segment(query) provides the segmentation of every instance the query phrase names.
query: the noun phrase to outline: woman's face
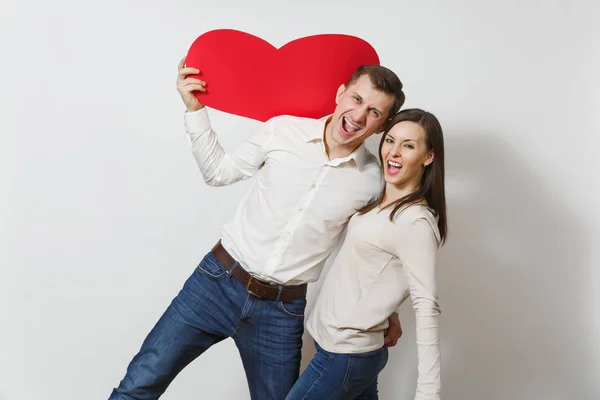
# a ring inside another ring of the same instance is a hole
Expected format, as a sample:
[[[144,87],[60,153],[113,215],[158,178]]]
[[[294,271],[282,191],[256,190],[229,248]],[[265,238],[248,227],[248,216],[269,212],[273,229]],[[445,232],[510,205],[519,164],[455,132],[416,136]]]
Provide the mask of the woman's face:
[[[390,184],[400,189],[407,189],[414,190],[419,186],[423,172],[425,166],[430,164],[433,160],[433,150],[427,150],[427,142],[426,133],[422,126],[414,122],[408,121],[401,121],[393,126],[383,139],[380,155],[383,163],[385,181]]]

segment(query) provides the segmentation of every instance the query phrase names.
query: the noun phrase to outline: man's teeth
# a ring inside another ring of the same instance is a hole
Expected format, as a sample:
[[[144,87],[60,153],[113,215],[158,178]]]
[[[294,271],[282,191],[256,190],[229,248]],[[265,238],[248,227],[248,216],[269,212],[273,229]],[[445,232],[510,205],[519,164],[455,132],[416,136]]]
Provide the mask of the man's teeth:
[[[344,116],[344,120],[348,128],[349,128],[348,131],[353,132],[359,131],[360,127],[356,125],[351,122],[345,117]]]
[[[388,165],[392,167],[401,168],[402,166],[401,164],[393,161],[388,161]]]

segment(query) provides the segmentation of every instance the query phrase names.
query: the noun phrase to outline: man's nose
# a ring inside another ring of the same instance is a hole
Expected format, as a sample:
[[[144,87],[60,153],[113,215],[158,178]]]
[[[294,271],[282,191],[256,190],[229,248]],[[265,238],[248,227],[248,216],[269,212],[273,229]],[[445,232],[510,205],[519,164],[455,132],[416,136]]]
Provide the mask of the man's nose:
[[[368,110],[366,107],[361,107],[357,109],[352,113],[352,118],[357,122],[362,123],[365,121]]]

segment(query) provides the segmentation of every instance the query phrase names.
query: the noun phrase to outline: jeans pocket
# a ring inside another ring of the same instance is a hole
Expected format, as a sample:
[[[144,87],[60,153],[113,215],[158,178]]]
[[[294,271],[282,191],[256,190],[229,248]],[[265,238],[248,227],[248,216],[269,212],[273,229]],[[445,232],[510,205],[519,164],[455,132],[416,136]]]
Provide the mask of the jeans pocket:
[[[388,350],[386,346],[374,351],[364,353],[350,354],[349,356],[347,369],[342,386],[343,390],[353,395],[359,395],[376,379],[387,363],[388,359]]]
[[[211,278],[215,279],[219,278],[227,273],[226,269],[219,263],[212,253],[208,253],[203,259],[198,266],[197,269],[205,275]]]
[[[305,313],[306,303],[306,298],[303,297],[295,299],[290,302],[285,302],[279,301],[278,304],[279,308],[286,314],[293,317],[299,318],[303,318]]]

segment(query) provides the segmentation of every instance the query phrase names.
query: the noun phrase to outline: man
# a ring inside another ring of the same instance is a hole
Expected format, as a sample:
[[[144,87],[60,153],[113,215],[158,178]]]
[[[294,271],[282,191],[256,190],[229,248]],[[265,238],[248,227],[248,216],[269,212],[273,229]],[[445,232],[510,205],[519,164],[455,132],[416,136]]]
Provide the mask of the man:
[[[188,77],[201,71],[185,67],[185,58],[180,61],[177,88],[187,109],[184,119],[194,155],[206,183],[212,186],[226,185],[254,176],[254,183],[239,205],[233,220],[224,226],[220,240],[199,264],[145,340],[138,354],[133,358],[119,387],[114,389],[109,400],[158,399],[181,370],[211,346],[229,337],[233,338],[241,356],[253,400],[283,400],[299,376],[307,283],[318,279],[325,261],[336,245],[348,220],[354,212],[379,194],[381,186],[380,166],[376,158],[362,143],[371,135],[382,131],[387,120],[397,112],[405,101],[401,82],[393,72],[381,66],[360,67],[337,92],[335,112],[328,118],[320,120],[287,116],[275,117],[265,123],[229,156],[220,145],[216,133],[212,130],[206,109],[194,95],[193,91],[204,91],[206,82]],[[397,315],[392,315],[386,343],[393,346],[401,333]]]

